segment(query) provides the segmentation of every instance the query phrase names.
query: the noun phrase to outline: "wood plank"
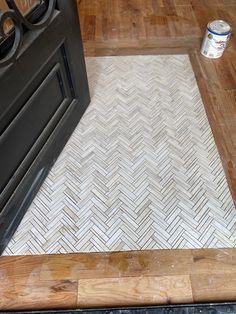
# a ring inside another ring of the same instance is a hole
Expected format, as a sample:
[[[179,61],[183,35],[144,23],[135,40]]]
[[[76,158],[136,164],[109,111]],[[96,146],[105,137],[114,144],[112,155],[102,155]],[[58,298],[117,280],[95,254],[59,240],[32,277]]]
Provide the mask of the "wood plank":
[[[58,308],[56,309],[76,308],[77,304],[77,289],[78,285],[77,281],[53,281],[49,280],[43,281],[37,281],[29,272],[26,282],[24,276],[21,283],[20,277],[16,282],[13,278],[4,277],[6,278],[1,278],[0,293],[0,310],[31,310],[35,309],[39,310],[44,309],[51,309]]]
[[[189,303],[193,302],[191,286],[189,276],[162,276],[158,277],[137,277],[115,278],[87,279],[89,280],[84,279],[79,281],[78,292],[78,306],[81,308],[120,306],[136,306],[162,304],[168,304]]]
[[[31,277],[35,279],[35,281],[39,280],[41,272],[43,262],[45,258],[44,256],[7,256],[5,257],[0,257],[0,279],[5,278],[3,279],[7,278],[10,281],[14,282],[18,282],[18,280],[22,283],[26,282],[28,279],[29,273]]]
[[[206,274],[204,275],[200,275],[196,276],[194,275],[190,276],[193,293],[194,302],[219,302],[236,301],[236,274]]]
[[[72,308],[76,307],[77,301],[77,281],[73,280],[51,280],[49,277],[44,280],[39,279],[42,271],[43,263],[48,257],[42,255],[40,256],[36,256],[0,257],[0,277],[1,281],[0,290],[0,310],[29,310],[38,309],[61,308]],[[62,260],[61,269],[63,268],[63,262]]]
[[[193,268],[190,272],[191,275],[195,275],[197,276],[207,274],[217,275],[218,274],[236,274],[235,270],[236,270],[236,249],[201,249],[199,250],[191,250],[193,259],[193,264],[192,268]]]

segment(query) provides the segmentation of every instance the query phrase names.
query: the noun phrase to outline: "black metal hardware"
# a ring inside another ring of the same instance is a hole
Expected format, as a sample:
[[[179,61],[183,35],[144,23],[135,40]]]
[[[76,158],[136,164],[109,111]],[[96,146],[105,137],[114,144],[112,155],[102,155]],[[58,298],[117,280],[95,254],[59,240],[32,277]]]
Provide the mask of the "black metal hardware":
[[[4,30],[4,24],[7,19],[11,19],[13,23],[14,29],[13,27],[14,35],[14,42],[7,55],[0,59],[0,67],[5,66],[13,62],[17,56],[22,44],[23,40],[23,26],[29,30],[34,30],[42,28],[48,25],[52,17],[56,4],[56,0],[48,0],[48,5],[47,9],[45,13],[37,23],[33,23],[26,18],[20,11],[14,0],[6,0],[9,10],[4,12],[0,12],[0,36],[7,39],[8,34]]]

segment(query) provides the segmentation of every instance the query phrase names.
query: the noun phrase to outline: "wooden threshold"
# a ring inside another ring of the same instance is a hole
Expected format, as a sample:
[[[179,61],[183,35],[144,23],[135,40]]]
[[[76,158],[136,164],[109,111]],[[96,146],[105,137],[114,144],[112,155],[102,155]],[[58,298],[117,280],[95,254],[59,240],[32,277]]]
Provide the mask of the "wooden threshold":
[[[1,280],[0,291],[0,310],[66,309],[104,307],[131,306],[138,306],[164,304],[182,304],[206,302],[232,301],[236,299],[236,249],[201,249],[199,250],[164,250],[100,253],[85,253],[31,256],[19,257],[0,257],[0,276]]]

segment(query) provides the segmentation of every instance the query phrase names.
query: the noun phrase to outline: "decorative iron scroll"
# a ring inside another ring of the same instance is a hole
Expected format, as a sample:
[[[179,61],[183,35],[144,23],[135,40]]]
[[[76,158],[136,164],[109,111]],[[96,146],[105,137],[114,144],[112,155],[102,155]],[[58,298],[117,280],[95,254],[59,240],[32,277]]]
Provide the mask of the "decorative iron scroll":
[[[48,25],[50,21],[54,11],[56,0],[48,0],[47,10],[42,17],[38,22],[34,24],[27,20],[23,15],[16,4],[14,0],[6,0],[9,10],[2,12],[0,10],[0,36],[5,39],[8,35],[4,29],[4,23],[10,18],[14,26],[14,42],[7,55],[2,58],[0,57],[0,67],[7,65],[13,62],[18,54],[22,44],[23,38],[23,24],[26,29],[31,31],[42,28]]]

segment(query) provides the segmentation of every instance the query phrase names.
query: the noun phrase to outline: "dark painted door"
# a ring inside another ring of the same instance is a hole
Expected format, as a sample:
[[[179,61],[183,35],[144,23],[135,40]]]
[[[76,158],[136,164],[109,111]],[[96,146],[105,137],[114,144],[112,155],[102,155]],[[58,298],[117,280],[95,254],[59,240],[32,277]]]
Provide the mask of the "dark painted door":
[[[0,45],[0,252],[2,252],[12,236],[43,181],[86,109],[90,101],[77,9],[75,0],[43,0],[27,17],[23,17],[14,5],[14,0],[8,0],[8,5],[13,10],[0,14],[0,27],[9,16],[13,19],[15,26],[15,31],[5,38],[2,37]]]

